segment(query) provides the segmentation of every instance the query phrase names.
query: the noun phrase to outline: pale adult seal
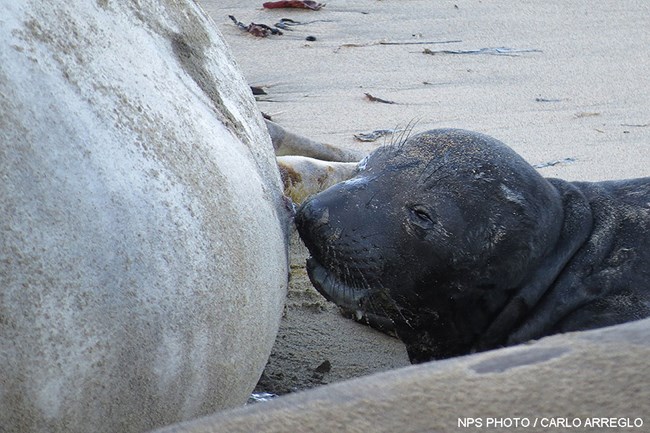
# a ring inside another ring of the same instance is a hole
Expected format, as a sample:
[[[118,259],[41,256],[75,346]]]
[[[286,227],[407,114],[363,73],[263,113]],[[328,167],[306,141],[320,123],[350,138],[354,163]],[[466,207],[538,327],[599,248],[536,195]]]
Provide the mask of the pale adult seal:
[[[320,293],[344,308],[390,317],[407,348],[411,362],[415,363],[516,344],[556,333],[603,327],[650,316],[650,178],[588,183],[543,178],[536,170],[506,145],[488,136],[461,130],[443,129],[412,136],[402,144],[380,148],[361,163],[358,175],[312,197],[301,206],[295,219],[298,231],[312,255],[306,264],[311,280]]]
[[[289,220],[269,137],[248,86],[222,35],[200,5],[194,0],[122,2],[75,0],[0,1],[0,343],[0,431],[42,433],[137,433],[244,404],[268,359],[277,334],[287,292]]]

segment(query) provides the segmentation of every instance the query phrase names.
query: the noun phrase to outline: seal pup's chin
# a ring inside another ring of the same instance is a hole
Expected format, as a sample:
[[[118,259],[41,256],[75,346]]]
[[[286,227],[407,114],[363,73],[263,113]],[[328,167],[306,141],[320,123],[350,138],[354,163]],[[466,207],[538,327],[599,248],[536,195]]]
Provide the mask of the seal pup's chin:
[[[345,283],[334,274],[328,270],[312,257],[307,259],[306,268],[310,279],[315,288],[329,301],[333,302],[343,308],[354,311],[359,310],[364,300],[369,293],[368,289],[353,287]]]

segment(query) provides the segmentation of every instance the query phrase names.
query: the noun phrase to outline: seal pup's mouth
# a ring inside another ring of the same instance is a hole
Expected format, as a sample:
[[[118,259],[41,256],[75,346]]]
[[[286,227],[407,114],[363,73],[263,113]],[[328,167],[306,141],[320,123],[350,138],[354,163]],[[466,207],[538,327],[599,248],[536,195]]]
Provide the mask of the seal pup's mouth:
[[[311,256],[307,261],[306,267],[310,280],[319,293],[339,307],[344,315],[348,315],[355,320],[396,338],[395,324],[389,313],[398,311],[397,307],[391,300],[386,290],[351,286],[342,281],[334,272],[328,270]]]
[[[369,294],[370,290],[368,289],[350,286],[344,282],[337,276],[322,265],[314,258],[311,257],[307,259],[306,267],[310,280],[319,293],[324,296],[327,300],[332,302],[343,308],[354,311],[363,309],[364,300]]]

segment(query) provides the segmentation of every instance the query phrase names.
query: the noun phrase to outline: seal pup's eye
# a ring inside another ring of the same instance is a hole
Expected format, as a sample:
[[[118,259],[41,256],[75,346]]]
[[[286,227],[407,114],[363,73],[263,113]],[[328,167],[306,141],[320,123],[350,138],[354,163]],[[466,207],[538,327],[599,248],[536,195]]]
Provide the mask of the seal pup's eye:
[[[428,225],[434,224],[435,221],[430,212],[427,208],[421,205],[416,205],[411,207],[411,213],[419,223],[423,224]]]

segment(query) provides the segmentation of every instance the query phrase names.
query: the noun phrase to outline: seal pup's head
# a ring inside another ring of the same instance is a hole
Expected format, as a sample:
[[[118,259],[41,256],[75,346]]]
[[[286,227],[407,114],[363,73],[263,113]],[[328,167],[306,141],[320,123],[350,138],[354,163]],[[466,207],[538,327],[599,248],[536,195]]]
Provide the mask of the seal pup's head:
[[[405,343],[413,363],[468,353],[518,289],[524,286],[536,267],[558,240],[562,218],[561,199],[556,189],[510,148],[493,138],[465,130],[441,129],[412,136],[402,143],[379,148],[360,163],[358,175],[309,198],[297,211],[296,226],[311,255],[306,267],[313,285],[328,299],[345,308],[389,317],[394,323],[398,335]]]

